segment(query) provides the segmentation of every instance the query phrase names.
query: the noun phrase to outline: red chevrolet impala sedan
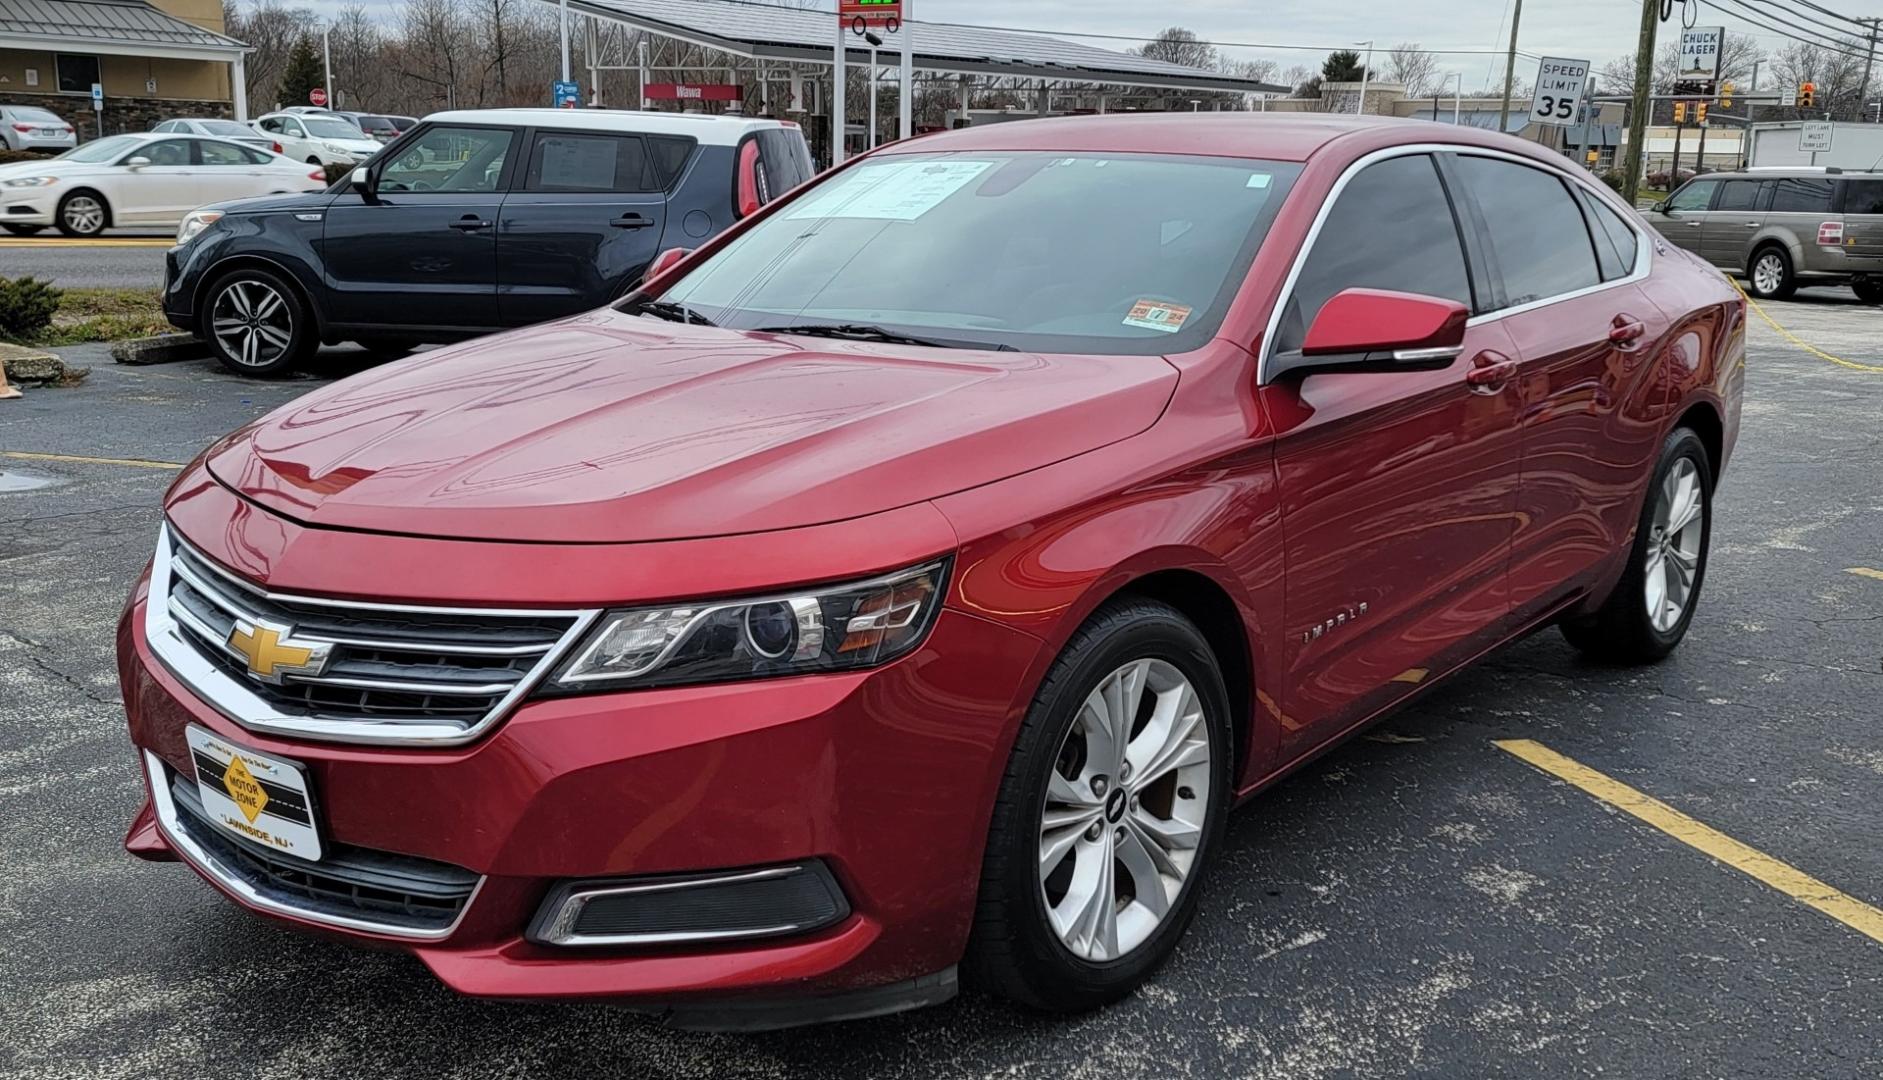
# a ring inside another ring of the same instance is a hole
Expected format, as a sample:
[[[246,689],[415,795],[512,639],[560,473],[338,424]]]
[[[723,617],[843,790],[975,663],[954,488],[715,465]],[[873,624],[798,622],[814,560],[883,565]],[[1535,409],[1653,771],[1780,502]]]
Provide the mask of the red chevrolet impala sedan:
[[[213,445],[168,492],[154,564],[132,594],[118,637],[124,697],[149,794],[125,841],[136,856],[181,861],[244,908],[296,926],[408,950],[458,992],[501,998],[617,999],[698,1026],[758,1026],[872,1014],[946,1000],[959,980],[1045,1010],[1085,1010],[1129,992],[1170,954],[1192,917],[1231,807],[1501,644],[1553,623],[1577,646],[1619,662],[1653,662],[1680,643],[1704,581],[1713,496],[1740,421],[1746,309],[1722,275],[1672,247],[1578,166],[1519,140],[1425,122],[1243,115],[1086,117],[970,129],[901,143],[846,164],[676,262],[612,308],[415,357],[313,392]]]

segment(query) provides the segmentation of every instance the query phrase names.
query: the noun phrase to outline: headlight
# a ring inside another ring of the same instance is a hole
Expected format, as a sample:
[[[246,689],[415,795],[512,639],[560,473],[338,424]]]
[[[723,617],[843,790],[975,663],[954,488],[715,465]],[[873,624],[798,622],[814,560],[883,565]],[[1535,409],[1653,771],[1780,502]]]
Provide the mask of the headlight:
[[[225,212],[217,211],[193,211],[184,218],[179,227],[176,241],[178,245],[187,244],[210,226],[223,218]]]
[[[38,176],[28,177],[10,178],[0,182],[1,185],[12,188],[49,186],[58,183],[57,177]]]
[[[883,664],[912,650],[924,639],[940,607],[949,561],[945,559],[859,583],[808,588],[798,592],[761,598],[621,610],[606,613],[579,651],[548,686],[549,692],[659,686],[851,670]]]

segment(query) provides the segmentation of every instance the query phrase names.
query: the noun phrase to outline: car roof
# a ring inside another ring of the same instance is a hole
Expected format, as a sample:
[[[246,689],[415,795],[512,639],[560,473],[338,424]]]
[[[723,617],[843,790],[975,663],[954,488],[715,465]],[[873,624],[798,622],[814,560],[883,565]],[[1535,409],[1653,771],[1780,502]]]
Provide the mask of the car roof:
[[[635,110],[526,108],[447,111],[424,116],[426,122],[477,123],[588,130],[610,130],[628,133],[683,135],[708,145],[735,145],[749,132],[797,127],[788,121],[737,116],[719,116]]]
[[[1406,118],[1305,113],[1120,113],[1020,120],[935,133],[891,145],[889,152],[1004,150],[1038,150],[1183,154],[1303,162],[1334,140],[1367,133],[1387,142],[1429,142],[1511,149],[1510,140],[1473,128]]]

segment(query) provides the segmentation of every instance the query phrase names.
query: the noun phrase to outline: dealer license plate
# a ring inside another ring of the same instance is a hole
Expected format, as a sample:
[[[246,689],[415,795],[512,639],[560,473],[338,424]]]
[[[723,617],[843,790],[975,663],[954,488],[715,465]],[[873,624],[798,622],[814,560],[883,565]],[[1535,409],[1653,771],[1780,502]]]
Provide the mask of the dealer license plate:
[[[299,764],[239,747],[202,728],[190,727],[186,733],[193,760],[198,787],[207,818],[231,834],[291,856],[310,861],[321,858],[322,845],[304,772]]]

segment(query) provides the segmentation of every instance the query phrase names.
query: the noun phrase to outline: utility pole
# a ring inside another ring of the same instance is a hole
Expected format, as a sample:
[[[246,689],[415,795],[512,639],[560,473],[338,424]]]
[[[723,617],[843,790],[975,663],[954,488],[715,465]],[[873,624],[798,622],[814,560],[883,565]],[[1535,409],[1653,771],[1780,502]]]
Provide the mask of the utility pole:
[[[1878,39],[1878,18],[1865,18],[1856,20],[1869,25],[1868,46],[1859,99],[1859,121],[1863,120],[1863,114],[1867,112],[1869,97],[1870,78]]]
[[[560,48],[560,66],[561,82],[569,82],[571,74],[569,26],[569,14],[567,0],[561,0],[559,16]]]
[[[338,95],[333,85],[330,44],[330,27],[323,29],[323,85],[327,95],[330,106],[338,110],[341,106]]]
[[[1507,120],[1510,109],[1522,0],[1514,0],[1509,49],[1502,101],[1500,108],[1498,130],[1502,134],[1507,126]]]
[[[1629,117],[1628,143],[1624,158],[1622,196],[1632,206],[1636,198],[1642,166],[1646,131],[1651,104],[1654,56],[1659,0],[1642,0],[1642,13],[1636,53],[1635,78]]]

